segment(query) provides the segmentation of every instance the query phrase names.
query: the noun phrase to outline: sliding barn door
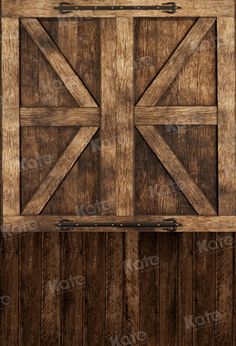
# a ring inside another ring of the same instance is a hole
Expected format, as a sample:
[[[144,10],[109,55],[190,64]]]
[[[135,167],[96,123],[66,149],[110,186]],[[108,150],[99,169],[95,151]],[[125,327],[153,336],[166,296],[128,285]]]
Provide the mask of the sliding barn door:
[[[25,231],[36,221],[36,229],[59,231],[87,225],[87,231],[100,230],[127,231],[126,226],[152,227],[156,230],[203,231],[236,231],[235,135],[234,19],[230,17],[168,18],[120,16],[116,18],[67,18],[53,19],[23,18],[2,18],[3,40],[3,213],[5,230]],[[159,223],[169,221],[174,227],[160,227]]]
[[[212,345],[215,337],[219,345],[230,345],[233,339],[232,268],[233,251],[201,257],[200,249],[205,252],[206,245],[220,237],[226,242],[236,228],[236,175],[235,54],[233,2],[182,1],[176,14],[138,8],[143,2],[129,1],[129,5],[137,5],[136,10],[85,9],[64,14],[59,12],[57,1],[10,1],[3,0],[2,37],[2,174],[3,191],[2,264],[5,275],[1,282],[2,297],[10,297],[10,302],[0,311],[2,334],[6,345],[121,345],[125,344],[170,345]],[[219,321],[213,320],[202,329],[194,329],[197,324],[193,317],[215,312],[216,306],[221,316]],[[197,232],[195,246],[192,236],[181,232]],[[215,236],[203,232],[223,232]],[[121,0],[115,5],[126,6]],[[218,267],[216,276],[211,273]],[[227,276],[222,270],[225,264]]]

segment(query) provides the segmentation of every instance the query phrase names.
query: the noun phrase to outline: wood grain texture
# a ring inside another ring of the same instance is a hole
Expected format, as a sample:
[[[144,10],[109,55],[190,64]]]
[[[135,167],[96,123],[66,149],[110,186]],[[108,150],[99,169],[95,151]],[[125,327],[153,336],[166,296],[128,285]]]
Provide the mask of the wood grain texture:
[[[19,1],[9,2],[7,0],[3,0],[3,16],[36,17],[63,17],[64,15],[60,15],[57,9],[54,8],[58,6],[58,0],[42,1],[39,3],[35,0],[26,0],[23,7]],[[233,6],[234,4],[232,0],[228,0],[223,3],[216,0],[214,0],[210,3],[206,0],[197,0],[189,2],[188,0],[183,0],[177,4],[182,6],[182,9],[175,14],[174,17],[181,17],[186,16],[190,17],[221,16],[233,16]],[[138,17],[173,17],[173,14],[162,13],[161,11],[142,11],[80,11],[67,14],[65,16],[74,17],[120,17],[118,16],[127,17],[133,16]],[[91,5],[130,5],[147,5],[144,0],[140,1],[136,0],[137,1],[129,0],[128,2],[123,0],[115,1],[107,1],[90,1]],[[160,5],[160,1],[154,0],[152,4]],[[79,3],[82,5],[87,5],[89,4],[84,0]]]
[[[117,107],[117,149],[116,154],[117,158],[116,173],[116,196],[117,216],[133,215],[134,211],[134,148],[133,103],[133,26],[133,20],[125,18],[117,18],[117,35],[116,70],[116,89],[118,102]],[[125,272],[125,300],[123,330],[124,335],[130,335],[137,334],[139,330],[139,274],[137,271]],[[125,261],[130,261],[132,265],[139,259],[139,235],[131,232],[125,236],[124,247],[124,255]]]
[[[148,341],[148,345],[152,346],[156,346],[160,343],[160,339],[159,335],[160,331],[159,318],[160,308],[159,304],[160,298],[160,251],[160,244],[159,235],[154,233],[155,232],[149,233],[140,233],[140,256],[139,269],[136,265],[136,270],[140,270],[140,332],[144,332],[146,335],[146,340]],[[126,269],[130,268],[127,265]]]
[[[23,126],[77,126],[99,126],[100,122],[100,112],[98,108],[75,108],[51,107],[53,108],[45,107],[41,107],[37,108],[20,108],[20,125]]]
[[[170,214],[168,215],[141,215],[129,217],[103,216],[79,216],[67,215],[63,215],[14,216],[6,216],[4,219],[4,231],[12,233],[27,232],[27,227],[33,219],[36,222],[37,228],[31,232],[45,231],[49,230],[58,232],[58,228],[57,223],[62,219],[68,219],[74,222],[90,222],[97,223],[106,221],[111,223],[118,222],[124,223],[125,222],[157,222],[164,219],[171,218],[175,218],[183,225],[178,228],[178,232],[207,232],[217,232],[221,231],[228,232],[236,232],[236,216],[205,216],[183,215]],[[115,232],[118,230],[111,227],[105,228],[88,228],[85,227],[81,228],[75,228],[73,232]],[[164,232],[160,227],[152,230],[154,232]],[[118,228],[119,232],[127,232],[127,229],[123,228]],[[147,232],[149,230],[144,228],[143,232]],[[135,230],[140,233],[139,227]]]
[[[41,250],[41,259],[42,263],[41,272],[42,279],[41,294],[41,322],[40,326],[41,334],[41,343],[43,346],[49,344],[59,344],[62,338],[61,317],[61,292],[58,288],[60,280],[60,235],[51,233],[49,228],[49,232],[42,233]],[[60,96],[59,90],[53,86],[55,76],[54,72],[39,50],[38,65],[39,76],[38,85],[38,91],[36,94],[39,98],[38,106],[46,106],[50,107],[59,105],[58,101]],[[46,168],[42,169],[40,182],[44,179],[53,167],[60,155],[59,140],[59,132],[57,128],[41,128],[37,128],[38,136],[38,146],[41,152],[39,156],[48,155],[53,159],[50,165],[46,165]],[[43,20],[43,24],[45,28],[50,34],[53,40],[57,41],[57,24],[55,20]],[[60,209],[60,202],[58,198],[54,201],[54,205],[47,205],[46,209],[49,214],[57,213]],[[36,46],[31,42],[31,46]],[[38,183],[35,189],[31,193],[37,189]],[[30,131],[34,131],[33,127]]]
[[[1,269],[0,286],[1,307],[0,310],[0,335],[2,343],[13,345],[18,345],[19,341],[19,274],[18,269],[19,261],[18,248],[19,240],[18,236],[14,235],[7,235],[1,234],[0,241],[0,249],[1,256],[0,265]]]
[[[177,278],[177,255],[178,257],[177,248],[177,235],[173,234],[170,236],[165,234],[160,236],[162,243],[160,246],[160,313],[160,345],[173,345],[177,344],[177,330],[178,326],[177,313],[177,287],[178,283]]]
[[[119,102],[116,93],[116,51],[117,43],[116,38],[117,32],[116,19],[102,19],[101,24],[101,73],[102,77],[101,94],[101,125],[100,129],[101,133],[101,198],[103,202],[103,206],[102,215],[116,215],[116,183],[117,185],[116,175],[117,159],[116,154],[117,140],[116,142],[117,130],[117,106]],[[123,234],[119,234],[106,233],[106,314],[105,337],[105,344],[110,344],[115,337],[121,338],[123,334]],[[109,204],[109,211],[105,206]]]
[[[66,233],[60,235],[60,279],[72,284],[61,294],[61,338],[63,346],[70,345],[74,345],[83,344],[83,300],[84,278],[83,258],[84,252],[84,234],[80,234]],[[57,43],[59,48],[76,72],[78,61],[78,37],[79,33],[78,18],[70,20],[67,19],[58,21],[58,34]],[[79,190],[78,186],[79,174],[78,162],[72,169],[57,192],[60,203],[60,208],[68,213],[74,213],[78,200]],[[62,110],[64,120],[64,126],[68,126],[70,117],[77,121],[70,123],[78,126],[77,120],[87,126],[90,118],[92,123],[99,116],[99,112],[94,116],[96,114],[89,111],[94,110],[99,110],[94,108],[86,109],[82,108],[72,109],[70,108],[64,111],[57,107],[54,112]],[[59,135],[63,140],[64,143],[59,143],[59,150],[63,151],[65,142],[69,143],[76,129],[69,127],[59,129]],[[61,89],[59,100],[59,105],[63,105],[64,101],[73,105],[69,99]]]
[[[76,161],[88,144],[91,139],[97,131],[97,127],[85,127],[80,129],[69,145],[59,159],[47,177],[43,181],[40,185],[32,198],[28,203],[24,209],[23,214],[39,214],[42,210],[61,182],[65,177],[73,166]]]
[[[235,76],[235,22],[234,18],[217,18],[217,50],[218,64],[217,64],[218,94],[218,188],[219,215],[236,215],[236,140],[235,136],[236,130],[235,85],[236,81]],[[216,253],[216,278],[217,284],[216,303],[220,318],[216,323],[215,332],[216,345],[222,345],[233,344],[233,333],[232,329],[233,317],[234,312],[232,302],[233,298],[232,293],[232,289],[234,280],[233,265],[233,250],[225,247]],[[227,239],[225,234],[220,233],[216,235],[216,240],[225,242]]]
[[[8,215],[18,215],[20,212],[20,166],[19,147],[20,143],[19,130],[19,21],[16,19],[4,18],[2,21],[2,100],[2,163],[3,195],[3,214]]]
[[[19,344],[39,345],[41,337],[41,329],[38,321],[41,321],[41,312],[42,306],[41,301],[42,272],[41,249],[42,239],[43,235],[39,233],[35,234],[30,230],[35,226],[33,220],[30,225],[26,226],[29,232],[19,236],[19,278],[20,302],[19,307],[20,317],[19,321],[20,323]],[[48,150],[45,151],[45,147],[41,141],[41,134],[38,129],[26,128],[21,130],[21,209],[30,197],[30,187],[34,189],[39,184],[43,174],[40,168],[36,174],[35,169],[27,169],[27,164],[28,160],[48,154]],[[36,73],[39,56],[37,47],[31,44],[31,38],[23,31],[21,26],[21,55],[20,59],[21,75],[21,102],[28,106],[38,103],[38,95],[39,83],[38,74]],[[32,58],[31,64],[26,64],[29,56]],[[29,187],[28,181],[31,182]],[[48,146],[49,149],[51,141]]]
[[[153,126],[137,126],[138,129],[154,152],[172,177],[181,190],[194,208],[198,214],[203,215],[212,214],[212,215],[216,214],[215,210],[211,205],[207,198],[202,192],[185,169],[178,159],[155,129]]]
[[[63,55],[37,19],[24,19],[20,19],[25,28],[44,55],[47,60],[61,79],[66,87],[77,102],[80,106],[91,107],[97,107],[96,103],[78,76],[71,67]]]
[[[234,22],[233,18],[219,18],[217,21],[218,45],[217,53],[218,55],[218,70],[217,74],[218,80],[218,153],[219,160],[218,164],[219,186],[219,213],[225,215],[234,215],[236,202],[236,170],[235,166],[236,158],[236,142],[235,137],[236,127],[235,104],[235,51],[234,28]]]
[[[51,233],[47,232],[37,234],[29,233],[21,240],[21,246],[31,259],[32,268],[27,261],[26,256],[24,256],[24,261],[21,261],[22,285],[26,299],[29,303],[28,305],[23,305],[24,313],[24,320],[22,320],[22,334],[25,343],[30,342],[31,338],[37,339],[40,330],[40,338],[38,341],[42,345],[59,342],[61,330],[60,325],[60,298],[53,284],[59,282],[60,278],[60,262],[59,253],[60,235]],[[49,106],[55,105],[55,99],[57,99],[57,89],[51,90],[54,76],[47,63],[43,58],[36,46],[32,42],[26,31],[22,28],[22,35],[24,42],[22,49],[21,73],[22,77],[21,102],[27,107],[32,107],[46,103]],[[32,195],[32,193],[49,172],[58,156],[58,131],[54,128],[45,128],[27,127],[21,130],[22,134],[22,156],[25,162],[33,159],[37,160],[42,157],[48,157],[53,158],[50,164],[44,164],[36,170],[32,169],[24,169],[22,173],[22,208]],[[57,34],[55,22],[51,21],[44,21],[44,25],[50,33],[51,37],[56,38]],[[48,209],[48,213],[59,212],[57,201],[52,208]],[[40,299],[33,301],[34,297],[30,291],[31,286]],[[32,320],[30,333],[27,332],[27,324],[30,319]],[[40,319],[35,317],[38,310],[40,311]],[[30,275],[24,274],[24,270],[28,270]],[[29,226],[29,231],[33,226]],[[27,181],[31,182],[30,186]],[[33,304],[34,308],[30,309]]]
[[[211,18],[199,18],[196,22],[183,40],[171,56],[158,74],[147,89],[137,104],[139,106],[155,106],[160,99],[163,94],[164,94],[193,53],[199,45],[201,41],[207,33],[213,24],[215,20]]]
[[[186,125],[217,125],[217,107],[192,106],[190,107],[180,107],[135,107],[135,124],[138,125]]]
[[[101,190],[101,198],[109,204],[109,213],[116,214],[116,174],[117,160],[116,156],[117,140],[117,109],[119,102],[116,92],[116,49],[117,45],[116,38],[116,19],[104,19],[101,23],[101,72],[102,76],[101,95],[101,125],[100,129],[101,133],[101,175],[102,179]]]

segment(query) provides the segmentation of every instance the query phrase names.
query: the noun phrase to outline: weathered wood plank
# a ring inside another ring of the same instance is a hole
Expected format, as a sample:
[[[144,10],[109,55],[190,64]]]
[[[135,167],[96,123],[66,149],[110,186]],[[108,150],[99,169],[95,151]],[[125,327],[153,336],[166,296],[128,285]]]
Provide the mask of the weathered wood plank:
[[[178,288],[177,271],[177,266],[178,250],[177,245],[178,237],[174,233],[170,238],[170,235],[166,234],[159,235],[160,247],[160,312],[160,345],[175,345],[177,342],[177,331],[178,327],[177,312],[177,292]]]
[[[40,246],[41,250],[41,318],[40,327],[41,335],[40,342],[42,346],[50,344],[59,344],[61,339],[61,315],[60,290],[58,286],[60,282],[60,234],[53,234],[49,228],[47,232],[43,232]],[[59,89],[53,87],[55,79],[55,75],[49,64],[44,58],[37,46],[32,43],[30,36],[23,27],[23,31],[29,38],[29,44],[31,48],[37,49],[38,55],[38,61],[36,64],[36,72],[34,67],[28,77],[33,73],[38,81],[38,90],[35,90],[35,96],[32,103],[32,97],[28,97],[28,102],[23,103],[26,107],[45,106],[51,107],[58,106],[59,93]],[[34,189],[26,182],[30,195],[26,200],[27,202],[37,188],[38,184],[44,179],[49,172],[60,155],[58,145],[60,136],[57,128],[28,128],[22,130],[30,129],[31,137],[36,137],[35,146],[39,152],[38,155],[40,157],[46,155],[52,158],[51,163],[41,168],[40,173],[35,175],[38,179],[37,183],[34,180]],[[57,40],[57,24],[55,20],[43,20],[43,24],[45,28],[50,34],[53,40]],[[60,201],[57,199],[52,206],[47,206],[47,212],[51,214],[59,212]],[[36,84],[29,81],[28,86],[26,83],[25,87]],[[29,65],[27,58],[27,48],[26,51],[26,64]],[[32,142],[29,138],[29,142],[34,143],[34,138]],[[33,90],[37,88],[33,87]]]
[[[20,212],[20,149],[19,114],[19,21],[16,19],[4,18],[2,21],[2,101],[2,169],[3,191],[3,215],[18,215]]]
[[[57,9],[54,8],[60,3],[56,0],[45,1],[27,0],[24,1],[24,7],[20,1],[9,2],[8,0],[3,0],[3,16],[10,17],[8,16],[31,17],[62,17],[66,15],[60,15]],[[213,16],[211,17],[222,16],[233,16],[233,1],[229,0],[222,2],[215,0],[209,3],[207,0],[197,0],[189,2],[188,0],[182,0],[176,4],[181,5],[182,9],[177,12],[174,16],[181,17],[185,16],[198,17]],[[66,14],[67,17],[75,16],[78,17],[113,17],[117,16],[128,17],[132,16],[139,17],[173,17],[172,14],[163,13],[160,11],[144,11],[140,10],[134,11],[122,11],[82,11]],[[122,0],[116,1],[107,1],[90,1],[91,5],[114,5],[148,5],[144,0],[135,1],[131,0],[127,1]],[[152,1],[152,5],[160,5],[160,1],[154,0],[156,1]],[[89,5],[85,0],[80,2],[80,5]]]
[[[135,107],[135,125],[169,125],[173,124],[180,125],[217,125],[217,107],[209,107],[199,106],[183,107],[177,106],[175,107]]]
[[[235,22],[234,18],[217,18],[217,53],[218,61],[217,65],[218,95],[218,183],[219,181],[218,193],[219,215],[236,215],[236,136],[235,91]],[[215,345],[222,345],[233,344],[233,332],[232,328],[233,318],[232,290],[233,286],[233,250],[224,246],[216,255],[216,300],[217,310],[220,315],[220,319],[216,322],[215,331]],[[218,242],[227,240],[227,235],[220,233],[215,236]]]
[[[235,163],[236,157],[236,142],[235,138],[236,128],[235,101],[235,52],[234,29],[234,18],[219,18],[217,21],[218,43],[218,47],[217,51],[218,55],[217,73],[218,81],[218,145],[219,159],[218,164],[219,186],[219,213],[225,215],[235,215],[236,195],[236,167]]]
[[[178,337],[179,343],[183,346],[188,346],[192,344],[193,340],[193,332],[192,328],[186,328],[186,320],[188,317],[193,315],[193,273],[194,275],[193,266],[193,254],[194,234],[187,233],[179,235],[178,240],[178,264],[177,268],[178,274],[178,299],[177,297],[178,305]]]
[[[148,341],[148,345],[155,346],[159,344],[159,312],[160,278],[159,274],[160,270],[160,258],[159,247],[160,243],[158,234],[153,233],[140,233],[140,259],[135,267],[130,267],[128,262],[125,268],[127,270],[136,270],[140,272],[140,332],[145,333],[144,339]]]
[[[137,128],[149,145],[153,151],[155,153],[174,180],[191,204],[198,214],[203,215],[215,215],[216,213],[214,209],[210,203],[207,198],[193,180],[189,174],[170,148],[165,142],[162,138],[157,132],[153,126],[138,126]]]
[[[73,166],[76,161],[88,144],[91,139],[97,131],[97,127],[85,127],[80,129],[64,152],[58,160],[56,164],[52,169],[47,177],[43,181],[40,185],[32,198],[28,203],[24,209],[23,214],[39,214],[42,210],[61,182],[65,177]]]
[[[199,18],[196,22],[168,60],[151,84],[146,90],[143,95],[140,99],[137,104],[139,106],[155,106],[160,99],[169,87],[188,60],[192,54],[196,49],[213,24],[215,20],[214,18]]]
[[[133,99],[133,20],[125,18],[117,18],[117,34],[116,69],[116,87],[118,104],[117,105],[117,149],[116,153],[117,157],[116,176],[117,181],[116,186],[116,194],[117,216],[133,215],[134,211],[134,152]],[[123,330],[124,335],[136,335],[139,330],[139,273],[136,271],[131,271],[125,272],[125,300]],[[135,264],[139,258],[139,235],[131,232],[125,236],[124,249],[124,255],[125,261],[130,261],[131,265]]]
[[[98,108],[83,108],[85,107],[77,108],[66,108],[60,107],[56,108],[44,107],[38,108],[20,108],[20,125],[23,126],[77,126],[99,126],[100,122],[100,112]]]
[[[19,336],[21,344],[40,345],[40,336],[41,302],[40,304],[41,296],[41,241],[42,237],[40,233],[31,234],[30,232],[20,236],[19,253],[20,258],[19,265],[19,281],[20,303],[19,313],[20,325],[20,331]]]
[[[18,270],[19,260],[18,250],[19,242],[19,237],[15,234],[1,234],[0,241],[1,254],[0,261],[1,274],[0,281],[0,295],[1,299],[0,310],[0,332],[1,342],[6,345],[19,345],[19,274]]]
[[[61,79],[68,90],[75,99],[80,106],[91,107],[96,107],[97,105],[93,98],[88,91],[78,76],[74,71],[47,32],[40,23],[37,19],[29,19],[25,18],[20,20],[27,31],[51,65],[55,71]]]
[[[57,225],[60,220],[64,219],[68,219],[73,222],[90,222],[97,223],[106,221],[112,223],[117,222],[121,223],[128,222],[157,222],[164,219],[173,218],[177,219],[179,223],[182,223],[182,226],[178,228],[178,232],[207,232],[216,232],[220,231],[227,232],[236,232],[236,216],[203,216],[169,215],[154,215],[126,216],[84,216],[62,215],[38,215],[36,216],[6,216],[4,219],[4,228],[5,232],[11,232],[16,233],[29,231],[26,227],[30,225],[30,222],[35,221],[37,228],[31,232],[44,231],[49,230],[58,232],[59,230]],[[82,231],[86,232],[88,231],[99,232],[103,231],[112,232],[127,232],[127,229],[121,228],[99,228],[87,228],[73,229],[73,232]],[[154,232],[162,232],[162,229],[155,228]],[[141,231],[151,231],[146,228]],[[135,231],[140,232],[139,227]]]
[[[204,232],[206,233],[199,233],[195,234],[194,253],[194,273],[193,296],[194,294],[193,302],[194,302],[192,315],[187,315],[185,320],[186,328],[193,330],[193,345],[201,345],[203,344],[212,346],[215,345],[214,334],[215,323],[219,318],[216,309],[216,284],[215,275],[216,271],[215,264],[215,251],[211,249],[212,244],[216,244],[215,241],[216,238],[214,233]]]
[[[116,215],[116,167],[117,163],[116,152],[116,144],[117,108],[118,100],[116,94],[116,46],[117,48],[116,33],[117,29],[116,24],[116,19],[102,19],[101,24],[101,73],[102,77],[101,84],[101,128],[100,126],[101,140],[101,197],[103,206],[109,205],[109,211],[102,207],[102,215]],[[122,332],[123,324],[123,234],[118,234],[106,233],[106,314],[105,337],[106,344],[110,344],[116,337],[121,338],[123,334]]]
[[[42,239],[43,235],[38,232],[37,234],[30,230],[36,226],[33,221],[28,227],[28,233],[20,235],[19,242],[19,280],[20,300],[19,304],[20,318],[20,323],[19,344],[39,345],[41,336],[41,315],[42,303],[41,305],[42,292],[41,288],[42,284],[41,269],[42,271],[41,251]],[[50,153],[50,147],[55,143],[47,142],[47,151],[42,143],[42,134],[39,129],[31,128],[25,128],[21,130],[21,207],[22,209],[31,195],[31,191],[39,184],[44,174],[45,166],[40,169],[36,173],[35,169],[27,169],[27,162],[33,158],[37,158]],[[38,73],[39,55],[38,48],[32,42],[28,34],[21,27],[21,45],[20,49],[21,53],[20,61],[21,71],[21,103],[27,107],[31,107],[39,102],[39,78]],[[28,60],[30,56],[30,64]]]
[[[116,95],[116,19],[105,19],[101,21],[101,73],[102,77],[101,86],[101,125],[100,129],[101,133],[101,177],[102,181],[101,188],[101,198],[109,204],[109,213],[116,214],[116,168],[117,162],[116,155],[117,115],[116,115],[118,103],[118,99]]]
[[[84,238],[83,234],[66,232],[60,235],[60,258],[61,266],[60,279],[67,281],[67,287],[61,295],[61,323],[62,327],[61,334],[61,339],[64,346],[78,345],[83,345],[83,300],[84,278],[83,258],[84,250]],[[78,60],[78,42],[79,28],[78,18],[72,19],[58,20],[58,36],[57,43],[59,48],[74,69],[76,71]],[[60,202],[60,208],[69,214],[75,212],[75,207],[78,203],[78,190],[79,172],[78,163],[75,164],[70,173],[66,178],[58,193]],[[65,111],[63,108],[56,108],[52,116],[57,114],[62,121],[56,124],[62,124],[64,119],[64,126],[67,126],[78,123],[76,126],[88,125],[91,119],[91,126],[99,124],[99,111],[95,108],[86,109],[82,108],[73,109],[68,107]],[[63,143],[59,142],[59,150],[62,151],[65,141],[68,143],[73,135],[75,129],[71,128],[59,128],[59,136],[63,139]],[[61,103],[65,102],[67,99],[62,91],[59,98]],[[61,115],[59,114],[62,109]]]

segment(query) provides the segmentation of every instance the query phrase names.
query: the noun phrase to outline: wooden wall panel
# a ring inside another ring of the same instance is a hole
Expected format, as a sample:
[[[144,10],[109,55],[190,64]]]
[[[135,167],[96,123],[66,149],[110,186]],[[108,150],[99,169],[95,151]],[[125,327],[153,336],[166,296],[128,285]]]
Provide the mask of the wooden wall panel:
[[[235,343],[236,328],[234,309],[235,285],[234,281],[235,253],[232,234],[158,234],[147,232],[140,234],[140,240],[136,237],[126,238],[125,249],[122,234],[89,234],[69,233],[59,234],[48,232],[44,234],[30,233],[23,236],[1,235],[0,246],[0,333],[2,344],[53,345],[110,345],[110,337],[135,336],[144,337],[144,345],[230,345]],[[158,213],[195,215],[194,211],[140,136],[136,134],[136,197],[135,214],[153,214]],[[67,58],[100,103],[100,50],[100,25],[97,19],[79,20],[64,20],[42,20],[43,25],[64,52]],[[157,126],[159,131],[202,189],[217,210],[216,185],[216,131],[214,126]],[[45,209],[43,213],[81,213],[89,214],[89,209],[101,214],[101,199],[99,185],[100,171],[99,133],[97,134]],[[21,105],[25,107],[46,106],[75,107],[75,103],[26,33],[22,29],[21,58]],[[28,201],[36,188],[77,130],[69,128],[59,129],[55,127],[46,129],[25,127],[22,131],[22,165],[25,164],[21,177],[22,187],[22,209]],[[215,27],[206,37],[201,48],[192,57],[161,103],[171,105],[197,104],[214,106],[216,102],[216,88],[213,67],[215,63]],[[173,23],[172,19],[164,20],[157,24],[155,20],[142,19],[134,24],[142,43],[136,42],[135,68],[135,79],[141,81],[135,87],[136,100],[140,97],[145,87],[151,80],[164,61],[193,23],[193,19],[182,19],[173,26],[173,36],[155,46],[156,32],[165,32],[165,25]],[[35,171],[30,165],[46,155],[51,158],[50,163],[42,166]],[[129,257],[123,258],[124,250],[133,256],[131,276],[122,270],[129,270]],[[198,74],[204,84],[191,83],[191,89],[186,88],[188,80],[194,80]],[[219,20],[218,31],[225,27],[233,37],[228,23]],[[123,283],[123,277],[135,279],[132,284]],[[79,35],[78,53],[73,54]],[[59,287],[62,282],[70,287],[65,290]],[[226,52],[228,61],[232,60],[232,52]],[[164,184],[167,188],[158,193]],[[210,65],[201,64],[205,59]],[[223,43],[226,37],[221,32]],[[32,224],[32,233],[37,225]],[[29,181],[32,187],[26,189]],[[221,54],[226,49],[223,44]],[[209,94],[203,93],[207,87]],[[81,284],[76,284],[79,276]],[[136,60],[139,53],[142,59]],[[124,54],[130,54],[129,48]],[[70,35],[71,40],[65,40]],[[224,213],[220,206],[220,213]]]
[[[235,70],[235,22],[233,18],[218,18],[217,23],[217,54],[218,62],[217,66],[218,90],[218,180],[219,184],[218,191],[219,215],[235,215],[236,211],[236,143],[235,139],[236,127],[236,103],[235,99],[236,95],[235,90],[236,81]],[[233,268],[233,254],[232,247],[218,251],[216,259],[216,265],[217,273],[216,277],[217,283],[217,310],[221,316],[220,320],[217,322],[215,331],[216,345],[233,344],[232,326],[234,310],[231,302],[233,299],[232,290],[234,278]],[[220,233],[215,236],[218,242],[227,242],[228,239],[233,239],[233,234],[230,233],[227,239],[224,233]]]

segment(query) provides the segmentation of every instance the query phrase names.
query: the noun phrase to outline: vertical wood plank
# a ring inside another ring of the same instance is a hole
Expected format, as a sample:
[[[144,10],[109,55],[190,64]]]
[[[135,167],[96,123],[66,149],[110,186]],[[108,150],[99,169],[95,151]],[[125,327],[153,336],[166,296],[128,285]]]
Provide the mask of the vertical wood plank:
[[[84,234],[84,270],[85,282],[83,306],[83,345],[88,346],[92,345],[96,346],[105,345],[105,304],[106,294],[105,287],[106,275],[105,277],[106,265],[105,261],[106,253],[106,236],[102,233]],[[79,73],[82,79],[89,86],[98,101],[100,98],[100,48],[101,50],[100,33],[101,27],[100,20],[89,18],[79,20],[79,48],[78,53],[81,59],[78,65]],[[80,193],[83,197],[82,201],[86,207],[85,214],[89,213],[90,208],[94,209],[96,214],[100,214],[102,209],[102,201],[100,197],[100,188],[99,184],[101,173],[99,168],[100,150],[100,138],[98,133],[92,142],[80,158],[78,162],[79,172],[79,189]]]
[[[101,133],[101,199],[103,208],[102,215],[116,215],[116,166],[117,162],[116,155],[116,132],[117,118],[116,116],[118,100],[116,96],[116,46],[117,44],[116,19],[101,19],[101,74],[102,78],[101,83],[101,125],[100,129]],[[123,233],[106,233],[106,314],[105,337],[105,342],[108,346],[114,340],[122,337],[123,317]],[[108,211],[105,207],[109,206]]]
[[[218,62],[217,66],[218,88],[218,176],[219,186],[218,191],[219,215],[235,215],[236,211],[236,139],[235,88],[235,21],[233,17],[229,18],[219,17],[217,20],[217,50]],[[233,315],[232,293],[233,285],[233,249],[227,246],[227,241],[228,237],[233,237],[233,234],[229,234],[217,233],[216,240],[224,246],[217,252],[216,261],[216,280],[217,284],[216,291],[216,302],[219,319],[216,323],[215,334],[215,339],[216,345],[228,345],[233,343],[233,333],[232,329]]]
[[[41,233],[30,234],[30,228],[28,233],[20,235],[19,244],[19,294],[20,298],[19,309],[19,321],[20,323],[19,344],[40,345],[41,296]],[[37,105],[39,100],[38,95],[38,49],[33,45],[31,39],[21,26],[21,55],[20,59],[21,75],[20,86],[21,84],[21,104],[28,107]],[[29,164],[29,162],[37,162],[41,155],[45,155],[38,146],[37,140],[40,136],[39,129],[26,128],[21,130],[21,203],[23,207],[31,196],[30,190],[36,188],[40,180],[42,173],[40,169],[37,173]]]
[[[61,280],[66,280],[69,288],[62,295],[62,344],[65,346],[83,345],[83,284],[84,280],[83,265],[83,234],[70,232],[61,234]],[[72,67],[76,70],[78,57],[78,18],[72,19],[62,19],[58,21],[58,45],[62,52],[70,63]],[[59,194],[62,201],[62,208],[64,213],[69,214],[74,214],[78,196],[78,165],[76,164],[66,178],[61,187]],[[76,133],[77,129],[65,128],[59,131],[59,135],[65,140],[62,142],[69,142],[72,137],[74,132]],[[64,104],[67,100],[68,103],[72,100],[61,91],[59,106]],[[74,106],[71,101],[71,106]]]
[[[142,233],[140,236],[140,258],[139,265],[135,266],[134,270],[139,270],[140,274],[140,332],[145,334],[143,334],[148,345],[153,346],[159,345],[159,288],[160,284],[159,279],[160,259],[159,252],[159,235],[155,233]],[[128,265],[125,270],[129,269]]]
[[[133,90],[133,22],[132,18],[117,17],[117,52],[116,56],[117,62],[117,75],[116,80],[118,105],[117,106],[117,181],[116,190],[117,216],[126,215],[134,215],[134,135],[133,114],[133,102],[134,104]],[[125,294],[124,329],[123,331],[124,335],[137,335],[139,328],[139,272],[132,270],[125,273]],[[131,229],[125,236],[125,255],[124,253],[125,260],[130,262],[132,266],[139,260],[139,236],[136,231],[134,234]]]
[[[178,282],[177,278],[178,272],[178,246],[178,240],[175,234],[163,234],[159,235],[160,243],[160,309],[160,345],[177,345],[177,333],[178,327],[177,312],[177,286]]]
[[[19,148],[20,144],[19,119],[19,23],[18,19],[3,18],[2,21],[2,132],[2,168],[3,190],[3,215],[19,215],[20,211],[20,159]]]
[[[50,344],[55,345],[61,344],[61,290],[56,288],[60,285],[60,234],[48,232],[42,234],[42,299],[41,322],[41,344],[46,345]],[[40,52],[39,61],[39,98],[40,106],[58,106],[60,94],[58,88],[55,87],[55,73]],[[58,144],[59,140],[58,130],[50,128],[40,128],[40,140],[39,145],[41,148],[45,146],[44,151],[56,159],[59,157],[59,148]],[[58,28],[56,19],[50,20],[45,19],[41,22],[50,35],[55,40],[57,40],[58,34]],[[48,214],[59,213],[60,209],[60,200],[57,195],[53,205],[48,205],[43,212]]]
[[[13,235],[1,234],[0,241],[0,266],[1,270],[0,283],[0,300],[1,298],[0,307],[0,337],[2,344],[7,345],[19,345],[19,299],[18,295],[19,289],[18,278],[19,280],[18,271],[18,266],[19,256],[18,250],[19,238]]]
[[[1,76],[2,80],[1,87],[1,92],[3,105],[1,111],[2,119],[1,126],[1,148],[3,152],[1,159],[1,179],[6,179],[6,184],[1,191],[1,215],[0,219],[2,224],[4,214],[10,213],[14,214],[19,212],[19,149],[18,110],[19,106],[18,75],[19,36],[18,32],[19,28],[19,24],[17,19],[2,19],[1,34]],[[1,272],[0,279],[0,339],[3,344],[10,345],[18,345],[19,341],[19,321],[18,272],[18,262],[19,240],[18,236],[8,235],[1,232],[0,239],[0,268]],[[8,175],[11,164],[9,157],[8,150],[14,150],[10,154],[10,159],[17,160],[13,164],[13,176]],[[9,195],[4,194],[11,183],[11,178],[16,185],[16,193],[13,191],[14,187],[10,186]],[[13,133],[9,133],[10,129],[10,119],[14,120]],[[12,147],[7,147],[12,136],[13,136]],[[13,85],[13,89],[8,89]],[[7,198],[13,198],[12,201]],[[12,90],[12,94],[8,91]],[[10,75],[13,74],[13,79]]]
[[[177,299],[178,303],[178,322],[179,320],[178,336],[179,344],[182,346],[187,346],[192,345],[193,341],[193,329],[186,326],[186,321],[189,317],[193,316],[193,246],[194,238],[192,234],[185,233],[179,235],[178,244],[178,269],[178,295]]]

